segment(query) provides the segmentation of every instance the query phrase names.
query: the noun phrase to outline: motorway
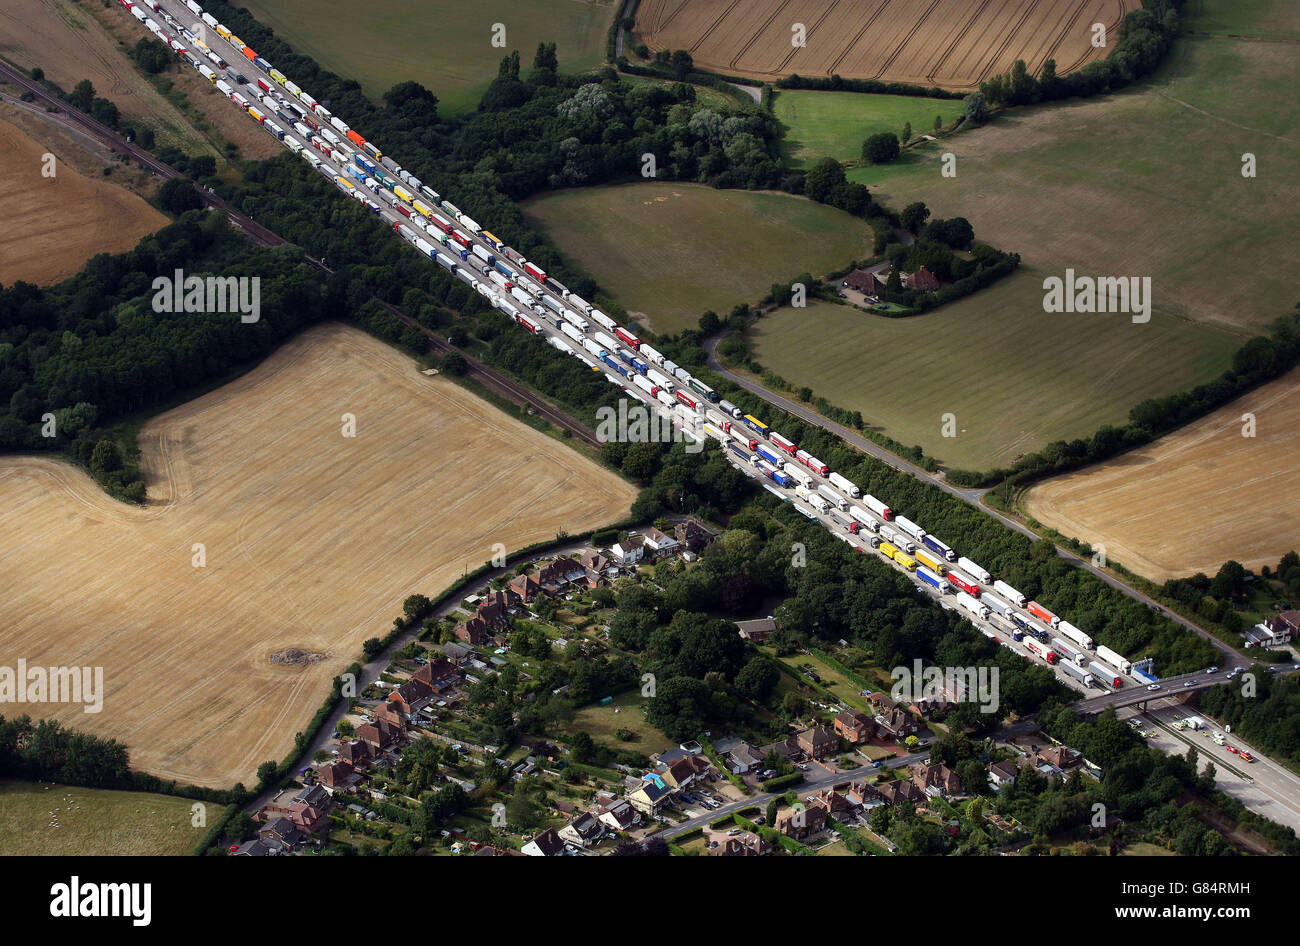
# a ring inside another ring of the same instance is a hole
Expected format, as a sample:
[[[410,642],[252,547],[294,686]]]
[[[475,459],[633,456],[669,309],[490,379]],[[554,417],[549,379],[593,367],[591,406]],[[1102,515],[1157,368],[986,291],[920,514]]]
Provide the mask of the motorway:
[[[967,502],[1011,528],[1036,539],[1032,531],[980,502],[984,491],[957,488],[801,406],[727,372],[715,363],[712,344],[709,349],[711,366],[761,397],[807,422],[819,425],[890,466],[923,480]],[[625,390],[627,394],[674,424],[689,437],[705,439],[700,427],[706,421],[719,428],[731,422],[716,407],[701,403],[702,410],[694,413],[681,404],[669,409],[625,383],[625,379],[589,355],[563,333],[549,308],[528,313],[538,327],[538,333],[545,339],[562,341],[579,359]],[[599,443],[589,430],[543,402],[536,395],[466,357],[472,372],[496,385],[498,390],[517,401],[522,398],[549,419],[575,432],[589,445]],[[251,80],[264,76],[243,53],[210,28],[201,33],[209,47],[249,81],[239,84],[227,69],[223,79],[252,102],[260,104],[262,93]],[[1086,568],[1115,588],[1153,608],[1211,642],[1225,654],[1222,664],[1227,669],[1245,664],[1241,657],[1202,629],[1160,607],[1158,603],[1086,561],[1061,549],[1058,554],[1080,567]],[[282,241],[277,235],[225,205],[214,195],[202,194],[209,205],[225,213],[254,240],[268,246]],[[287,138],[346,180],[344,169],[350,158],[350,149],[335,160],[316,150],[286,122],[276,119]],[[485,274],[486,265],[472,255],[463,263],[457,259],[461,277],[493,302],[500,290],[485,278],[480,288],[478,276]],[[409,217],[380,201],[374,201],[378,214],[390,228],[401,225],[414,229],[421,216],[412,210]],[[113,146],[164,177],[178,177],[177,172],[136,147],[123,143],[126,147]],[[815,519],[839,538],[867,553],[871,549],[859,537],[846,533],[827,513],[815,512]],[[20,87],[46,100],[53,99],[43,87],[0,62],[0,73]],[[160,4],[180,26],[193,27],[200,21],[178,0],[166,0]],[[980,629],[1023,656],[1023,650],[999,630],[975,618]],[[1136,690],[1127,690],[1121,694],[1106,694],[1081,706],[1108,700],[1118,706],[1130,701]],[[762,475],[728,451],[728,455],[737,468],[759,480]],[[497,247],[471,232],[472,244],[498,255]],[[562,295],[544,282],[539,290],[564,304]],[[818,485],[831,488],[828,480],[808,470],[815,491]],[[104,127],[97,126],[99,140],[122,140]],[[164,25],[164,31],[192,49],[176,28]],[[893,565],[930,593],[934,590],[891,561]],[[1056,670],[1059,680],[1080,689],[1080,683]],[[444,351],[451,347],[426,330],[426,334]],[[292,97],[272,81],[273,94]],[[785,499],[794,499],[794,490],[779,490]],[[320,261],[309,260],[315,267],[328,272]],[[357,186],[357,193],[369,195],[364,186]],[[415,324],[409,317],[396,313],[408,324]],[[72,110],[54,100],[60,108],[72,114]],[[1195,688],[1208,685],[1208,681],[1198,681]],[[94,121],[84,117],[83,126]]]

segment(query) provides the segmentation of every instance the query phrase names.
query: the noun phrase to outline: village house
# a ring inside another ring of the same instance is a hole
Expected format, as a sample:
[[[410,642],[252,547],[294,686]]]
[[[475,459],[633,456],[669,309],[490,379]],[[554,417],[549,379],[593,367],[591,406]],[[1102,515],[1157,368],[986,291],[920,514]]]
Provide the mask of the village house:
[[[610,557],[597,550],[585,550],[579,560],[584,570],[586,587],[590,589],[608,586],[619,574],[618,566]]]
[[[811,805],[815,803],[825,808],[829,816],[840,821],[848,821],[854,817],[859,806],[850,799],[847,795],[839,793],[832,788],[824,788],[815,793],[810,794],[804,797],[805,804]]]
[[[647,553],[652,557],[656,557],[675,553],[679,548],[679,542],[674,538],[653,527],[649,527],[644,531],[643,542]]]
[[[645,551],[645,546],[629,540],[628,542],[620,542],[610,548],[611,557],[621,566],[627,567],[636,565],[644,559]]]
[[[839,749],[839,738],[831,731],[819,726],[802,731],[796,735],[797,744],[804,754],[813,759],[820,760],[835,755]]]
[[[715,534],[694,519],[689,519],[676,525],[674,532],[679,545],[694,553],[699,553],[715,538]]]
[[[393,689],[389,694],[386,701],[389,706],[399,712],[407,719],[413,716],[430,703],[435,695],[431,686],[419,679],[413,678]]]
[[[341,792],[351,792],[361,779],[360,775],[356,774],[352,765],[346,761],[337,760],[320,765],[318,772],[319,784],[332,795]]]
[[[366,743],[355,739],[338,742],[338,760],[347,762],[353,766],[354,770],[359,769],[367,765],[372,757],[371,749]]]
[[[870,809],[885,803],[883,796],[874,786],[864,781],[856,781],[851,783],[846,791],[845,796],[849,803],[861,809]]]
[[[585,580],[585,569],[572,559],[561,556],[542,566],[537,573],[537,580],[546,594],[553,595],[561,593],[574,584],[582,584]]]
[[[639,813],[626,799],[613,799],[606,803],[598,805],[596,812],[598,818],[602,824],[615,831],[626,831],[640,822],[641,818]]]
[[[1004,785],[1013,784],[1018,772],[1017,766],[1008,761],[1001,761],[989,766],[988,779],[989,783],[995,790]]]
[[[522,847],[522,852],[529,856],[559,856],[564,854],[564,843],[554,829],[548,829],[534,837]]]
[[[1037,754],[1038,761],[1062,772],[1082,765],[1083,759],[1081,752],[1066,746],[1054,746],[1040,750]]]
[[[833,723],[833,730],[836,735],[853,745],[868,742],[874,732],[874,724],[872,719],[863,712],[853,709],[846,709],[838,714]]]
[[[406,721],[400,706],[384,701],[370,708],[369,713],[373,721],[382,721],[399,732],[405,731]]]
[[[765,856],[773,852],[773,845],[752,832],[742,832],[740,835],[723,838],[717,846],[708,852],[712,856]]]
[[[492,592],[476,605],[476,615],[489,626],[499,631],[508,631],[510,627],[510,618],[512,610],[522,602],[518,594],[508,588]]]
[[[661,777],[649,773],[641,781],[639,787],[630,793],[627,797],[627,801],[636,809],[644,815],[653,816],[671,799],[672,789]]]
[[[518,596],[523,603],[527,604],[532,602],[541,592],[541,584],[534,575],[525,573],[512,578],[508,584],[509,590]]]
[[[896,707],[876,715],[875,720],[878,737],[884,739],[903,739],[917,734],[921,727],[917,717],[906,710]]]
[[[783,835],[798,840],[803,840],[818,835],[827,829],[827,820],[829,813],[826,807],[819,803],[814,803],[803,810],[791,809],[778,815],[774,828]]]
[[[885,804],[895,808],[909,802],[915,805],[923,805],[927,798],[926,794],[912,782],[907,780],[894,780],[877,784],[875,789]]]
[[[718,751],[723,757],[729,772],[738,775],[743,775],[762,768],[763,757],[759,750],[746,742],[739,740],[736,744],[729,746],[724,752],[720,747]]]
[[[357,727],[357,738],[371,747],[373,754],[377,756],[386,752],[393,747],[397,745],[401,737],[401,730],[383,719],[377,719]]]
[[[261,838],[255,838],[245,842],[231,852],[230,856],[269,856],[274,853]]]
[[[911,290],[930,292],[938,290],[943,283],[923,264],[914,274],[904,275],[902,280],[905,287]]]
[[[775,619],[767,618],[737,622],[740,638],[756,644],[761,644],[776,630]]]
[[[604,827],[597,817],[584,811],[567,824],[559,829],[558,834],[562,840],[577,847],[585,848],[600,841],[604,834]]]
[[[689,755],[675,760],[670,764],[661,766],[655,770],[667,785],[675,789],[682,790],[688,787],[706,774],[710,766],[708,761],[705,757],[697,755]]]
[[[290,851],[304,843],[307,836],[285,817],[278,817],[258,831],[259,839],[271,846],[279,845],[283,850]]]
[[[874,273],[870,273],[860,269],[856,269],[844,277],[841,282],[841,286],[861,293],[866,296],[873,297],[884,289],[885,283]]]
[[[960,778],[955,771],[943,764],[932,764],[918,763],[911,768],[911,776],[913,783],[927,795],[933,797],[949,797],[962,794],[962,786]]]

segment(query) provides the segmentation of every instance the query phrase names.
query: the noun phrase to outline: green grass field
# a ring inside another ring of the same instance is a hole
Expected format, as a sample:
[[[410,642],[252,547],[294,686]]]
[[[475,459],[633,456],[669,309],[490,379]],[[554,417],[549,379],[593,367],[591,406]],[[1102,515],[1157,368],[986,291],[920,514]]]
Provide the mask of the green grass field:
[[[1130,406],[1150,395],[1185,388],[1226,368],[1240,339],[1222,330],[1155,313],[1148,325],[1133,325],[1126,316],[1048,315],[1041,310],[1041,281],[1028,273],[1017,273],[1001,291],[1005,305],[992,313],[973,297],[920,317],[893,319],[827,303],[815,303],[802,310],[784,309],[760,319],[753,332],[754,355],[762,365],[794,383],[805,383],[834,404],[861,410],[868,423],[904,444],[918,444],[948,467],[984,468],[1007,463],[1061,436],[1088,436],[1104,423],[1123,421]],[[957,437],[942,437],[943,414],[955,414]]]
[[[249,0],[248,9],[299,52],[313,57],[322,67],[361,83],[368,96],[376,100],[397,82],[416,80],[437,94],[443,115],[473,110],[497,71],[500,60],[512,50],[519,50],[525,71],[530,67],[539,41],[555,42],[561,71],[571,73],[587,71],[604,61],[608,28],[615,14],[615,0],[427,0],[419,4],[393,0],[374,0],[360,8],[339,0]],[[506,27],[504,48],[492,46],[493,26],[499,23]]]
[[[1023,271],[966,300],[918,318],[894,321],[844,313],[823,316],[821,330],[798,330],[810,315],[777,314],[758,330],[757,359],[796,385],[806,384],[840,406],[857,409],[903,443],[917,443],[947,465],[987,469],[1054,440],[1090,436],[1100,424],[1121,422],[1140,399],[1179,391],[1211,379],[1229,365],[1231,352],[1293,307],[1300,295],[1294,279],[1300,263],[1294,220],[1300,187],[1300,100],[1276,91],[1300,85],[1300,59],[1293,44],[1197,36],[1180,40],[1157,77],[1133,90],[1098,99],[1013,111],[986,126],[916,149],[895,165],[852,169],[848,176],[871,187],[874,196],[895,209],[923,199],[937,216],[967,216],[980,239],[1022,255]],[[1082,275],[1150,275],[1155,306],[1150,324],[1134,326],[1126,316],[1049,316],[1042,311],[1042,280],[1069,267]],[[1281,0],[1251,0],[1256,31],[1281,33],[1300,20],[1300,9]],[[1185,17],[1189,29],[1238,19],[1230,0],[1202,0],[1203,17]],[[955,440],[940,437],[940,416],[953,412],[963,432]],[[940,176],[940,155],[949,150],[957,156],[957,177]],[[1242,177],[1242,154],[1256,155],[1257,178]],[[905,373],[881,379],[878,365],[907,365]]]
[[[936,115],[947,128],[960,116],[963,106],[961,101],[907,96],[800,90],[785,90],[774,93],[773,112],[783,126],[782,154],[786,163],[792,168],[807,168],[826,155],[842,161],[859,159],[864,138],[879,132],[893,132],[901,138],[904,125],[911,122],[914,136],[932,133]]]
[[[870,255],[872,236],[865,222],[833,208],[790,195],[713,189],[700,185],[651,182],[555,192],[529,201],[523,207],[528,218],[545,229],[571,260],[593,275],[611,296],[644,324],[662,335],[695,326],[701,313],[711,309],[723,315],[738,303],[755,301],[765,295],[772,284],[808,272],[819,276]]]
[[[616,750],[621,749],[647,755],[658,753],[673,746],[672,740],[646,721],[640,709],[642,700],[638,689],[618,695],[608,706],[589,705],[576,712],[571,728],[575,731],[586,731],[596,743]],[[626,728],[636,733],[636,739],[626,742],[618,738],[617,733],[620,728]]]
[[[0,780],[0,856],[63,855],[119,856],[190,855],[208,829],[191,827],[191,799],[147,793],[95,790],[49,783],[35,783]],[[206,812],[209,826],[223,814],[222,806],[209,803]]]

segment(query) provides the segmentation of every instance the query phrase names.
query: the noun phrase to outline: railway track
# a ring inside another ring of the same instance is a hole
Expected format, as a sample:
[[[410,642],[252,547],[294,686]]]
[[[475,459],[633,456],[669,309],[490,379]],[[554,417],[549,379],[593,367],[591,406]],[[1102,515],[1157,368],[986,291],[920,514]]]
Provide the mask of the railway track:
[[[597,450],[601,444],[591,429],[541,400],[528,389],[461,351],[389,303],[380,303],[399,320],[424,332],[435,349],[444,353],[459,352],[469,365],[468,375],[492,391],[521,406],[527,406],[536,414],[559,428],[569,430],[574,437]],[[164,179],[184,179],[184,175],[91,117],[68,105],[40,84],[0,60],[0,78],[31,94],[40,102],[55,109],[89,136],[153,174]],[[194,189],[205,205],[223,214],[250,241],[265,247],[284,245],[288,240],[232,207],[218,196],[195,184]],[[304,262],[327,275],[333,272],[322,262],[304,254]]]

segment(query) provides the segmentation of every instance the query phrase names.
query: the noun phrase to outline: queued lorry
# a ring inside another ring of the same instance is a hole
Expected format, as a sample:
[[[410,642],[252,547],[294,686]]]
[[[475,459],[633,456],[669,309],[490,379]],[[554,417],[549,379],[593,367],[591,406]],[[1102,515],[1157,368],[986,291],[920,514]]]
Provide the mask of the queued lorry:
[[[1123,675],[1131,675],[1132,671],[1132,664],[1118,653],[1102,645],[1096,648],[1096,656],[1098,660],[1102,661],[1116,669]]]
[[[1079,680],[1085,688],[1093,688],[1095,685],[1095,681],[1091,673],[1082,665],[1077,665],[1067,660],[1058,663],[1058,667],[1075,679]]]
[[[934,535],[927,533],[923,540],[923,544],[935,552],[941,555],[949,562],[955,562],[957,557],[953,549],[945,543],[936,538]]]
[[[1080,651],[1058,638],[1053,638],[1051,642],[1053,648],[1063,658],[1066,663],[1075,665],[1080,668],[1084,668],[1088,662],[1086,656]]]
[[[823,484],[819,484],[816,491],[824,498],[831,503],[838,509],[842,511],[848,511],[850,504],[841,496],[829,487]]]
[[[923,581],[931,586],[941,594],[946,594],[950,587],[943,577],[924,565],[918,565],[916,572],[917,576]]]
[[[1005,582],[999,580],[994,582],[994,589],[999,593],[1004,596],[1017,606],[1024,608],[1027,602],[1027,597]]]
[[[836,472],[831,472],[828,477],[830,484],[844,492],[853,499],[857,499],[861,497],[861,490],[847,478]],[[724,406],[727,402],[723,402]]]
[[[972,576],[982,584],[989,584],[991,581],[991,574],[985,569],[970,559],[965,557],[960,557],[956,563],[963,571]]]
[[[1114,689],[1121,689],[1123,684],[1122,679],[1115,670],[1097,661],[1091,661],[1088,666],[1089,671],[1097,682],[1107,685]]]
[[[1059,657],[1057,653],[1049,647],[1040,641],[1025,638],[1021,643],[1028,651],[1042,658],[1048,663],[1055,666],[1059,662]]]
[[[1070,623],[1058,619],[1054,629],[1067,639],[1088,650],[1094,650],[1094,643],[1091,637]]]

